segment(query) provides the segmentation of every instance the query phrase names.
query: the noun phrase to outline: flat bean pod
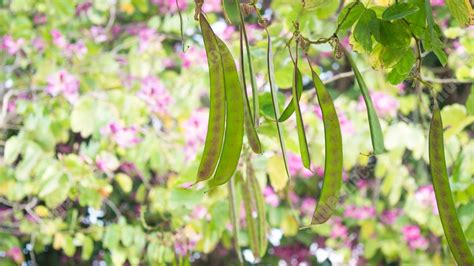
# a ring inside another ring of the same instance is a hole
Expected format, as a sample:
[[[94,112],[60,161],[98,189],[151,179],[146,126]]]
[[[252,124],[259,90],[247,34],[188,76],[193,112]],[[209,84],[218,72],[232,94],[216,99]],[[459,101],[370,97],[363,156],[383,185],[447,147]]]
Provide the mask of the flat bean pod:
[[[312,68],[310,63],[314,85],[320,106],[322,111],[325,134],[325,165],[324,180],[319,199],[312,220],[311,224],[320,224],[326,222],[332,215],[339,200],[340,191],[342,183],[343,161],[343,154],[341,130],[337,113],[332,100],[323,83],[317,74]]]
[[[240,158],[243,143],[244,127],[244,98],[242,92],[242,88],[233,56],[223,41],[216,36],[217,43],[221,55],[223,68],[225,73],[224,80],[225,85],[226,111],[226,124],[223,147],[220,160],[214,176],[209,185],[213,187],[224,184],[230,179],[235,172]]]
[[[298,41],[296,47],[296,51],[294,63],[294,70],[292,91],[293,95],[293,101],[295,111],[297,126],[297,130],[299,143],[300,153],[303,164],[304,167],[310,170],[310,165],[311,165],[309,152],[307,140],[304,127],[304,123],[302,117],[301,109],[300,108],[299,101],[295,100],[296,95],[297,97],[298,75],[299,70],[298,67]]]
[[[197,182],[203,181],[209,179],[214,173],[220,157],[224,140],[225,124],[225,93],[224,70],[221,61],[221,57],[215,36],[209,24],[204,15],[200,15],[200,25],[202,32],[208,61],[210,81],[210,102],[208,128],[203,155],[198,169]]]
[[[352,57],[348,51],[344,49],[347,58],[352,68],[354,73],[360,89],[365,103],[367,111],[369,123],[374,156],[375,155],[385,152],[384,141],[383,135],[379,120],[377,114],[370,96],[369,91],[365,82]]]
[[[445,160],[442,119],[439,108],[435,103],[430,129],[429,138],[429,149],[430,167],[437,204],[441,221],[446,238],[451,251],[457,263],[463,266],[474,265],[474,258],[470,250],[458,218],[449,182],[447,169]]]
[[[229,196],[229,204],[230,216],[232,227],[234,244],[234,248],[240,263],[241,265],[243,262],[243,260],[240,247],[239,244],[239,237],[238,239],[239,231],[239,224],[237,216],[238,211],[237,210],[237,206],[238,206],[236,197],[234,180],[238,178],[237,177],[241,179],[241,175],[240,172],[236,172],[236,175],[228,182]]]
[[[261,154],[262,150],[261,143],[256,130],[254,120],[252,116],[248,94],[247,90],[246,81],[245,68],[244,47],[243,43],[245,39],[244,36],[244,32],[243,21],[241,25],[240,36],[240,63],[243,92],[245,100],[245,127],[248,141],[252,149],[255,153]],[[254,97],[258,97],[255,94]]]
[[[252,166],[250,161],[247,161],[247,182],[249,182],[251,187],[251,193],[254,200],[256,213],[257,213],[257,219],[256,234],[258,241],[258,252],[259,257],[263,257],[266,253],[268,242],[266,232],[267,234],[266,216],[264,200],[262,191],[259,183],[255,176],[254,170]]]
[[[253,214],[255,209],[251,183],[250,183],[247,175],[247,180],[242,180],[241,185],[242,197],[244,205],[246,216],[246,221],[249,240],[250,248],[255,256],[259,257],[260,251],[259,238],[257,230],[257,221],[254,219]]]
[[[288,167],[288,161],[287,157],[285,144],[282,132],[281,126],[278,120],[279,114],[279,109],[277,95],[277,89],[274,84],[276,84],[274,75],[273,54],[272,43],[270,35],[267,29],[265,28],[267,35],[267,68],[270,90],[272,98],[272,104],[274,112],[275,124],[277,129],[278,137],[283,158],[286,173],[288,178],[291,178]]]
[[[291,101],[288,104],[285,108],[278,120],[280,121],[278,122],[283,122],[290,118],[292,114],[293,114],[295,110],[295,106],[293,102],[294,100],[295,102],[295,97],[292,97]],[[297,85],[296,89],[297,95],[296,99],[299,101],[301,97],[303,90],[303,85],[301,72],[300,72],[298,68],[297,73]]]

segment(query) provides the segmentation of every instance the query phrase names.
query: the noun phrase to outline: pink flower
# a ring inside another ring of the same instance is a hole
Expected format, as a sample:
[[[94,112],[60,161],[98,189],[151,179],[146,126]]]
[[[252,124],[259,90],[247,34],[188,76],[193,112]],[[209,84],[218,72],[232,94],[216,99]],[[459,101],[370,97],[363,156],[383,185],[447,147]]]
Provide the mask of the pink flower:
[[[178,8],[176,4],[176,0],[151,0],[152,4],[157,5],[159,9],[159,12],[163,14],[169,13],[173,13],[177,12]],[[182,10],[183,10],[187,8],[187,2],[184,0],[180,0],[178,1],[179,9]]]
[[[342,239],[347,238],[348,234],[348,228],[344,225],[342,224],[341,219],[337,218],[334,218],[334,222],[332,226],[331,234],[331,238],[340,238]]]
[[[348,205],[345,210],[344,212],[344,216],[358,220],[364,220],[372,218],[376,216],[376,211],[374,207],[368,206],[358,207],[354,205]]]
[[[10,35],[5,35],[4,37],[3,35],[2,42],[0,47],[3,51],[4,49],[8,54],[13,55],[15,55],[20,52],[25,42],[23,38],[16,39],[16,40]]]
[[[10,257],[15,263],[20,264],[24,261],[24,258],[21,249],[18,247],[12,247],[7,251],[5,255],[8,257]]]
[[[53,44],[55,45],[59,48],[65,48],[68,43],[68,42],[64,36],[63,36],[61,32],[56,29],[52,29],[50,33],[52,36],[53,40]]]
[[[304,167],[301,158],[297,155],[293,153],[289,152],[288,153],[287,155],[288,159],[288,165],[289,171],[291,176],[300,176],[306,178],[313,176],[313,173]]]
[[[79,86],[80,84],[78,79],[65,70],[61,70],[49,76],[47,79],[48,84],[45,90],[49,94],[54,97],[60,94],[62,94],[68,101],[72,103],[76,101],[79,95]]]
[[[192,159],[195,155],[202,147],[205,141],[206,136],[207,132],[208,116],[208,110],[204,109],[198,109],[194,111],[189,119],[183,123],[182,127],[185,134],[185,153],[188,160]]]
[[[345,113],[337,108],[336,109],[342,133],[345,134],[350,135],[356,132],[355,128],[352,122],[352,121],[349,120]],[[321,119],[322,121],[323,116],[321,108],[318,106],[316,106],[314,110],[315,110],[317,117]]]
[[[39,14],[35,14],[33,21],[34,21],[35,25],[41,25],[46,24],[47,20],[47,16],[43,13],[37,13]]]
[[[415,192],[415,196],[416,202],[417,202],[432,209],[433,214],[438,214],[438,209],[435,195],[434,190],[432,185],[424,185],[426,186],[422,186]]]
[[[270,186],[266,186],[263,192],[263,193],[265,200],[266,203],[273,207],[278,207],[280,201],[278,196]]]
[[[110,135],[112,138],[116,143],[118,145],[123,148],[128,148],[133,146],[140,142],[142,140],[137,136],[138,132],[137,128],[133,126],[129,127],[125,127],[121,125],[122,124],[116,122],[112,122],[103,129],[102,132],[105,135]]]
[[[63,51],[65,55],[65,56],[69,57],[76,56],[77,58],[81,58],[86,54],[88,50],[83,41],[79,41],[75,43],[71,43],[67,44]]]
[[[401,209],[396,209],[392,210],[386,210],[382,213],[381,217],[381,221],[385,224],[388,225],[392,225],[398,218],[401,215],[402,211]]]
[[[139,45],[139,50],[142,51],[146,50],[150,45],[152,41],[156,39],[157,35],[156,34],[156,30],[151,28],[145,27],[143,27],[138,30],[137,34]]]
[[[432,0],[430,1],[432,6],[443,6],[445,5],[445,1],[443,0]]]
[[[90,1],[87,1],[77,4],[75,13],[76,15],[76,16],[86,12],[93,6],[93,3]]]
[[[117,159],[113,154],[107,152],[103,152],[96,156],[96,165],[98,169],[104,172],[109,173],[110,173],[116,170],[120,165],[119,161]]]
[[[399,107],[399,103],[397,99],[392,96],[382,92],[378,91],[373,91],[369,93],[371,97],[375,108],[378,114],[379,115],[383,117],[387,116],[391,116],[391,117],[395,116],[397,112]],[[366,108],[364,100],[362,96],[360,96],[359,99],[358,105],[358,109],[359,111],[366,110]]]
[[[402,228],[402,233],[406,242],[407,242],[409,247],[414,250],[415,249],[425,249],[427,248],[429,243],[427,239],[421,235],[420,228],[416,225],[409,225]]]
[[[220,12],[221,10],[221,0],[206,0],[205,2],[204,0],[203,8],[202,6],[203,11],[207,13],[207,12],[211,13],[212,12]]]
[[[172,102],[172,98],[164,86],[156,77],[152,76],[148,76],[142,80],[141,85],[141,89],[138,93],[137,96],[141,99],[148,105],[152,112],[162,114],[167,113],[169,104]]]
[[[206,208],[202,206],[198,206],[194,208],[191,214],[191,217],[194,219],[199,219],[197,220],[205,219],[209,221],[211,218],[211,216],[207,209],[208,208]]]
[[[41,52],[43,52],[46,45],[44,41],[41,37],[37,37],[35,38],[30,42],[32,42],[32,46],[38,51]]]
[[[309,216],[313,215],[316,205],[316,200],[310,197],[305,197],[302,201],[300,209],[303,215],[305,215]]]
[[[180,51],[179,56],[182,61],[182,67],[187,69],[193,66],[201,67],[205,65],[207,61],[206,53],[204,49],[199,49],[194,46],[190,48],[185,52],[181,52]]]
[[[106,32],[104,28],[99,26],[92,26],[90,29],[90,33],[92,37],[96,43],[101,43],[107,41],[108,37]]]

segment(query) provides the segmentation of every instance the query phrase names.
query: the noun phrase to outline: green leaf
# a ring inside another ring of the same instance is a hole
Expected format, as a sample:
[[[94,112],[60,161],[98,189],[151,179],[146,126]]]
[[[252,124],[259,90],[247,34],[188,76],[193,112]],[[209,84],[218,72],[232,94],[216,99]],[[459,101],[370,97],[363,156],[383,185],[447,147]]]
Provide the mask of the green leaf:
[[[383,14],[382,13],[382,18],[386,20],[395,20],[407,17],[408,16],[416,13],[419,11],[419,7],[410,3],[400,3],[391,6],[385,10]]]
[[[222,8],[226,19],[229,24],[238,25],[240,25],[241,21],[240,12],[240,6],[238,1],[234,0],[222,0]]]
[[[467,111],[468,114],[474,116],[474,87],[471,87],[471,91],[470,94],[467,99],[465,104]]]
[[[400,60],[392,69],[388,75],[388,80],[390,83],[395,85],[400,83],[404,81],[409,75],[414,64],[415,64],[416,60],[415,56],[411,49],[410,50],[404,53],[403,52],[403,56]]]
[[[87,261],[90,259],[94,250],[94,243],[92,238],[85,235],[82,244],[82,248],[81,259]]]
[[[410,30],[406,24],[402,21],[388,22],[390,21],[380,21],[380,37],[381,38],[377,39],[377,35],[374,35],[379,42],[385,46],[394,47],[406,47],[410,45],[411,41],[411,35]]]
[[[375,33],[378,25],[375,12],[369,8],[363,13],[353,31],[354,37],[357,42],[361,44],[363,49],[369,52],[372,50],[372,35],[374,31]]]
[[[341,11],[338,17],[338,21],[337,22],[340,30],[344,30],[348,29],[357,22],[362,15],[366,10],[366,9],[363,4],[359,1],[355,1],[345,6]]]
[[[6,164],[11,164],[15,162],[18,156],[23,148],[23,144],[24,142],[17,136],[13,136],[8,139],[5,144],[4,156],[4,160]]]
[[[73,242],[73,238],[69,235],[65,235],[64,238],[64,240],[62,248],[66,256],[71,257],[75,254],[76,248]]]
[[[474,116],[468,115],[465,106],[458,104],[448,105],[448,106],[444,107],[441,113],[443,119],[444,125],[446,129],[444,133],[446,139],[450,139],[450,137],[459,133],[465,128],[474,122]]]
[[[468,6],[467,5],[468,1],[462,0],[446,0],[446,3],[450,11],[453,16],[461,26],[468,26],[470,21],[470,10],[472,13],[472,7]]]

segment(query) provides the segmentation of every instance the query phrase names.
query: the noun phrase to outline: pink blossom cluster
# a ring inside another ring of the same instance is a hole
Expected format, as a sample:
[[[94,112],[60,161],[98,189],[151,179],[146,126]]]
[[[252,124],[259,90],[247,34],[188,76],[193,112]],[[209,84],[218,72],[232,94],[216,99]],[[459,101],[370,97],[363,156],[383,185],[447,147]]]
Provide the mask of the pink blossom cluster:
[[[20,265],[23,263],[24,259],[23,254],[21,248],[17,247],[12,247],[5,253],[6,257],[8,257],[12,259],[13,261],[19,265]]]
[[[415,196],[416,202],[428,207],[432,209],[433,214],[438,214],[438,209],[435,195],[434,190],[432,185],[426,185],[419,187],[419,189],[415,192]]]
[[[52,37],[53,41],[53,43],[56,47],[60,48],[66,57],[72,57],[73,55],[79,57],[77,58],[82,58],[87,52],[88,50],[83,41],[78,41],[75,43],[70,43],[66,38],[59,30],[55,29],[53,29],[50,33]]]
[[[6,35],[1,38],[0,49],[4,51],[10,55],[15,55],[19,53],[26,41],[22,38],[15,39],[10,35]]]
[[[382,215],[381,216],[381,220],[384,224],[389,225],[391,225],[395,223],[395,222],[402,213],[402,210],[397,208],[397,209],[383,211]]]
[[[59,70],[59,71],[47,77],[47,86],[45,91],[52,96],[55,97],[61,94],[70,102],[73,103],[78,99],[79,95],[79,88],[80,84],[78,79],[66,70]]]
[[[175,235],[174,244],[175,253],[179,256],[185,256],[196,247],[196,245],[201,238],[203,238],[201,234],[197,233],[193,230],[188,228],[184,228],[179,230],[178,231]]]
[[[305,197],[301,202],[300,210],[302,214],[308,216],[312,216],[314,212],[316,205],[316,201],[314,198],[310,197]]]
[[[345,134],[350,135],[356,132],[355,128],[351,120],[349,120],[345,113],[341,110],[337,108],[336,109],[341,129],[342,134]],[[316,106],[314,110],[318,118],[322,120],[323,116],[320,106]]]
[[[222,8],[221,7],[221,0],[205,0],[202,8],[205,13],[210,12],[208,13],[215,12],[220,12]]]
[[[353,205],[348,205],[347,207],[346,205],[344,212],[344,216],[358,220],[364,220],[368,219],[373,218],[376,216],[376,211],[374,207],[370,206],[364,206],[360,207]]]
[[[167,113],[169,104],[172,102],[171,96],[162,83],[156,77],[152,76],[148,76],[141,80],[141,88],[137,95],[141,99],[146,103],[152,112],[162,114]]]
[[[399,109],[399,104],[398,100],[394,97],[390,95],[383,92],[377,91],[371,91],[370,94],[372,100],[375,108],[378,114],[383,117],[388,117],[386,116],[394,117]],[[366,110],[365,102],[362,96],[360,96],[357,110],[361,111]]]
[[[198,109],[193,112],[189,119],[183,123],[182,127],[185,134],[185,155],[188,160],[193,158],[198,151],[204,144],[207,132],[208,116],[208,111],[205,109]]]
[[[415,249],[425,249],[428,247],[429,243],[427,239],[422,235],[419,226],[415,225],[407,225],[402,228],[402,232],[404,239],[407,243],[410,248],[414,250]]]
[[[151,0],[151,3],[157,6],[159,10],[159,12],[163,14],[170,13],[174,13],[178,11],[178,7],[176,3],[176,0]],[[186,9],[188,5],[186,0],[178,0],[179,9],[182,10]]]
[[[339,238],[344,239],[348,237],[349,233],[349,231],[347,227],[343,224],[341,219],[337,217],[333,218],[333,221],[331,233],[331,238]]]
[[[280,200],[278,196],[270,186],[266,186],[264,190],[263,191],[263,195],[266,203],[273,207],[278,207]]]
[[[182,67],[186,69],[193,67],[191,66],[196,66],[201,67],[207,64],[207,59],[205,50],[201,48],[197,48],[194,46],[184,52],[180,52],[179,55],[180,58],[182,63]]]
[[[445,0],[431,0],[430,2],[432,6],[444,6],[445,4]]]
[[[206,219],[204,220],[210,221],[211,220],[211,216],[206,207],[202,206],[199,205],[199,206],[194,207],[192,212],[191,214],[191,218],[199,220],[201,220]]]
[[[110,136],[115,143],[119,146],[123,148],[127,148],[132,147],[139,143],[142,140],[138,136],[138,131],[137,127],[133,126],[128,127],[124,126],[120,123],[116,122],[112,122],[100,131],[103,135]]]
[[[304,167],[301,159],[300,156],[290,152],[287,153],[288,165],[289,171],[291,176],[300,176],[304,178],[308,178],[314,175],[313,174],[313,173]]]

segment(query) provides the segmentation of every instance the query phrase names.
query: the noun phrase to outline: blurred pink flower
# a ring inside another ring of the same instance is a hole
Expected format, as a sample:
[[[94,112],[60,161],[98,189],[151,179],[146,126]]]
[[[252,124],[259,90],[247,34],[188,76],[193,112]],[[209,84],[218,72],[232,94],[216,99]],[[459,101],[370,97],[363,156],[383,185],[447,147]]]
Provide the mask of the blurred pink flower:
[[[402,211],[401,209],[394,209],[392,210],[386,210],[382,213],[381,217],[381,221],[385,224],[388,225],[392,225],[397,219],[400,215],[401,215]]]
[[[344,224],[343,226],[342,222],[340,218],[333,218],[334,222],[332,226],[331,234],[331,238],[339,238],[344,239],[348,237],[348,229]]]
[[[37,15],[36,13],[33,19],[35,25],[42,25],[46,23],[47,21],[47,16],[43,13],[38,13]]]
[[[277,207],[279,205],[280,201],[278,196],[270,186],[266,186],[263,192],[263,193],[265,200],[266,203],[273,207]]]
[[[206,208],[202,206],[195,206],[191,214],[191,217],[194,219],[199,219],[197,220],[205,219],[209,221],[211,218],[211,216],[207,209],[208,208]]]
[[[15,263],[20,264],[24,261],[23,253],[22,252],[21,248],[17,247],[12,247],[7,251],[5,255],[13,260]]]
[[[313,174],[313,173],[304,167],[301,158],[297,155],[291,152],[287,152],[288,161],[288,165],[289,171],[291,176],[300,176],[304,178],[308,178],[314,175]]]
[[[169,93],[164,86],[156,77],[152,76],[146,76],[141,82],[141,88],[137,95],[141,99],[146,103],[152,112],[162,114],[167,113],[169,104],[173,101]]]
[[[53,39],[53,44],[57,46],[59,48],[64,48],[68,45],[68,41],[66,39],[59,30],[55,29],[52,29],[50,33]]]
[[[77,4],[75,13],[76,15],[76,16],[86,12],[93,6],[93,3],[90,1],[87,1]]]
[[[116,170],[120,165],[120,164],[116,157],[109,153],[104,152],[97,155],[95,160],[97,168],[101,171],[103,172],[110,173]]]
[[[193,46],[190,48],[185,52],[181,52],[180,51],[179,56],[182,61],[182,67],[187,69],[193,66],[202,67],[206,65],[207,61],[206,53],[204,49],[200,48],[195,48],[197,47]]]
[[[208,116],[208,110],[204,109],[198,109],[194,111],[188,120],[184,122],[182,126],[185,137],[185,155],[188,160],[193,159],[195,155],[198,151],[204,144],[207,132]]]
[[[32,45],[37,51],[42,52],[43,52],[46,45],[46,44],[42,38],[41,37],[37,37],[35,38],[31,41]]]
[[[22,47],[25,43],[25,41],[23,38],[19,38],[15,40],[11,35],[6,35],[2,37],[2,42],[0,48],[5,51],[9,54],[11,55],[15,55],[19,52],[21,51]]]
[[[101,43],[107,41],[108,37],[106,32],[104,28],[100,26],[92,26],[89,31],[93,39],[96,43]]]
[[[139,50],[142,51],[146,50],[150,45],[153,40],[157,37],[156,30],[152,28],[144,27],[143,27],[138,30],[137,34],[139,45]]]
[[[73,103],[78,99],[79,95],[79,86],[80,84],[78,79],[65,70],[61,70],[51,75],[47,79],[48,84],[45,90],[49,94],[54,97],[62,94],[69,102]]]
[[[81,58],[86,54],[88,50],[83,41],[82,40],[75,43],[70,43],[65,46],[63,52],[64,53],[66,57],[70,57],[75,56],[79,58]]]
[[[312,216],[314,212],[316,205],[316,201],[314,198],[310,197],[305,197],[302,201],[300,209],[303,215]]]
[[[404,239],[408,244],[409,247],[414,250],[415,249],[425,249],[428,247],[429,243],[427,239],[421,235],[421,233],[420,228],[416,225],[407,225],[402,228],[402,233],[404,237]]]
[[[438,209],[435,195],[434,190],[432,185],[425,185],[425,186],[418,187],[420,188],[415,192],[415,196],[416,202],[417,202],[424,206],[430,207],[432,210],[433,214],[438,214]]]
[[[221,0],[205,0],[202,8],[205,13],[210,12],[208,13],[215,12],[220,12],[221,10]]]
[[[378,114],[379,115],[383,117],[386,116],[395,116],[397,112],[399,107],[399,103],[397,99],[394,97],[383,92],[377,91],[371,91],[370,94],[371,97],[375,108]],[[357,110],[358,109],[359,111],[366,110],[366,108],[364,100],[362,96],[360,96],[359,99],[358,106]]]
[[[162,14],[170,13],[174,13],[177,12],[178,8],[176,4],[176,0],[152,0],[151,3],[158,6],[159,12]],[[186,1],[184,0],[179,0],[178,2],[179,8],[180,10],[184,10],[186,9],[188,5]]]
[[[341,110],[337,108],[336,109],[342,133],[343,134],[351,135],[352,134],[356,132],[355,128],[352,122],[348,118],[345,113]],[[323,115],[320,106],[316,106],[314,110],[316,113],[317,117],[321,119],[322,121]]]
[[[354,205],[347,205],[344,211],[344,216],[358,220],[364,220],[372,218],[376,216],[376,211],[374,207],[368,206],[358,207]]]
[[[142,140],[138,136],[138,132],[137,128],[133,126],[129,127],[125,127],[120,124],[116,122],[112,122],[103,129],[102,129],[101,133],[105,135],[110,135],[116,144],[123,148],[128,148],[134,146]]]
[[[445,4],[445,0],[432,0],[430,1],[432,6],[444,6]]]

